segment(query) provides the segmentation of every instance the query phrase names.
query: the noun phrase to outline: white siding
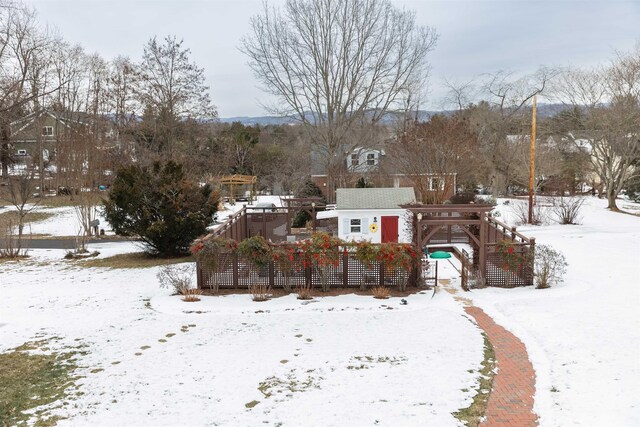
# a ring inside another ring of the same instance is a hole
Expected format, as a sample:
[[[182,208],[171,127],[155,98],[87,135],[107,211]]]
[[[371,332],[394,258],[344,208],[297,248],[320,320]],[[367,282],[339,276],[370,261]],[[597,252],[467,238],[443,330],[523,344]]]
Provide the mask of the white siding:
[[[338,214],[338,237],[344,240],[351,241],[359,241],[368,240],[374,243],[381,243],[381,230],[380,228],[382,216],[398,216],[398,224],[399,242],[404,243],[411,243],[412,236],[410,230],[411,221],[409,212],[403,209],[363,210],[337,210]],[[361,233],[351,233],[351,219],[361,219]],[[374,223],[378,224],[378,229],[374,232],[370,231],[369,226]]]

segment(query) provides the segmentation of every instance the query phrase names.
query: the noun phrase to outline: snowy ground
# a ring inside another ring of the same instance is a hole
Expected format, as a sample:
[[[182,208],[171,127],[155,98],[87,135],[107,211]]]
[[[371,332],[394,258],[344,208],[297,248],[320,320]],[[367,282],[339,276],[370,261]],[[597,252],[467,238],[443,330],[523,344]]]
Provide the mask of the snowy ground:
[[[569,264],[565,283],[547,290],[525,289],[487,289],[474,291],[470,294],[475,304],[482,308],[497,321],[524,341],[537,374],[536,410],[540,416],[540,426],[640,426],[640,291],[640,217],[607,211],[605,200],[589,197],[583,208],[583,220],[581,225],[548,225],[540,227],[522,226],[517,229],[527,236],[536,237],[537,244],[548,244],[563,252]],[[501,220],[513,223],[515,219],[508,206],[502,204],[498,208],[503,214]],[[638,206],[622,201],[621,206],[632,210]]]
[[[413,295],[405,307],[395,298],[382,303],[369,297],[345,296],[326,298],[307,304],[289,297],[253,304],[247,295],[203,298],[200,303],[184,303],[158,286],[155,268],[136,270],[83,269],[62,260],[63,250],[34,250],[30,262],[0,264],[0,352],[38,337],[60,336],[59,347],[88,344],[89,355],[82,357],[81,397],[58,412],[69,417],[59,425],[276,425],[374,425],[457,425],[450,413],[469,404],[482,355],[482,336],[447,292]],[[640,218],[606,211],[603,199],[587,198],[582,226],[519,227],[520,231],[564,252],[569,264],[566,283],[549,289],[485,289],[463,294],[524,341],[538,378],[535,406],[542,426],[640,426],[640,314]],[[141,250],[134,243],[121,242],[92,245],[102,256]],[[47,220],[37,232],[62,235],[70,231],[70,221]],[[497,209],[503,221],[514,223],[512,208],[501,201]],[[439,272],[457,281],[456,273],[444,262]]]
[[[29,234],[55,236],[55,237],[72,236],[77,236],[82,228],[75,208],[71,206],[59,207],[51,207],[43,205],[35,208],[33,212],[41,212],[55,214],[52,217],[43,221],[28,223],[25,228],[25,233]],[[245,206],[254,206],[258,203],[273,203],[277,206],[283,206],[280,196],[262,196],[257,196],[257,201],[250,205],[245,202],[238,202],[233,205],[225,203],[222,210],[217,213],[218,224],[211,226],[214,228],[226,220],[229,216],[238,211]],[[100,228],[105,230],[107,235],[113,235],[110,225],[101,213],[101,208],[98,208],[98,213],[97,218],[100,222]],[[14,206],[1,206],[0,213],[15,210]]]
[[[254,304],[248,295],[203,298],[199,303],[184,303],[158,286],[155,268],[135,270],[81,269],[61,260],[64,251],[34,250],[31,262],[0,264],[0,351],[8,350],[36,337],[61,337],[58,347],[86,344],[89,354],[81,358],[83,380],[78,381],[84,395],[56,412],[69,417],[58,425],[222,425],[226,426],[269,425],[375,425],[458,425],[451,413],[469,404],[482,358],[482,336],[447,292],[408,296],[408,305],[400,305],[397,297],[382,302],[371,297],[349,295],[323,298],[306,304],[292,296]],[[92,245],[103,256],[138,249],[127,242]]]

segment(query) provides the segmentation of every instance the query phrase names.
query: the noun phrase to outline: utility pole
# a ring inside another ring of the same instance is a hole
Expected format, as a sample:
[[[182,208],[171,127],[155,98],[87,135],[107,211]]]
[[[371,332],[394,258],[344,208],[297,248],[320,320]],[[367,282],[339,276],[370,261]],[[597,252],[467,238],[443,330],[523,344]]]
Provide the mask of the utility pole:
[[[530,160],[529,183],[529,199],[528,222],[529,224],[533,224],[533,204],[534,182],[534,171],[535,151],[536,129],[536,94],[533,98],[532,123],[531,137]]]

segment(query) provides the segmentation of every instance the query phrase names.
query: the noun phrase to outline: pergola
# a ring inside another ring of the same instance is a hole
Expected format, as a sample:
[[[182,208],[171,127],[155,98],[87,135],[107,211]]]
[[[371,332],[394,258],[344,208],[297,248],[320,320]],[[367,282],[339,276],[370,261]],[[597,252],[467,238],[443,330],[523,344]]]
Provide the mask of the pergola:
[[[235,175],[230,175],[224,176],[216,180],[222,185],[228,185],[229,193],[229,201],[232,205],[235,201],[234,192],[234,186],[249,185],[250,187],[250,197],[252,202],[255,196],[255,185],[257,182],[257,177],[255,176],[233,174]]]
[[[478,252],[477,263],[484,275],[486,269],[487,251],[487,240],[489,224],[487,214],[493,209],[493,205],[475,204],[434,204],[432,205],[410,205],[405,207],[414,214],[416,229],[415,243],[420,249],[430,243],[435,236],[439,234],[440,242],[451,244],[467,240]]]

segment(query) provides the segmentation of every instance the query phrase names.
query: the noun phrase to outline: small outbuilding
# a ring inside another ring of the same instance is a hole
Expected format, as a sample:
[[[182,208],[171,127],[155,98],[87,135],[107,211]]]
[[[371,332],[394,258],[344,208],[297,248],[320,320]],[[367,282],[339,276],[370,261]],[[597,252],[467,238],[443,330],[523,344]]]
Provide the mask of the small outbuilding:
[[[336,190],[336,209],[338,220],[338,238],[349,241],[359,241],[368,240],[374,243],[382,243],[393,242],[412,243],[411,224],[413,215],[400,205],[409,205],[417,202],[413,188],[406,188],[352,188]]]

